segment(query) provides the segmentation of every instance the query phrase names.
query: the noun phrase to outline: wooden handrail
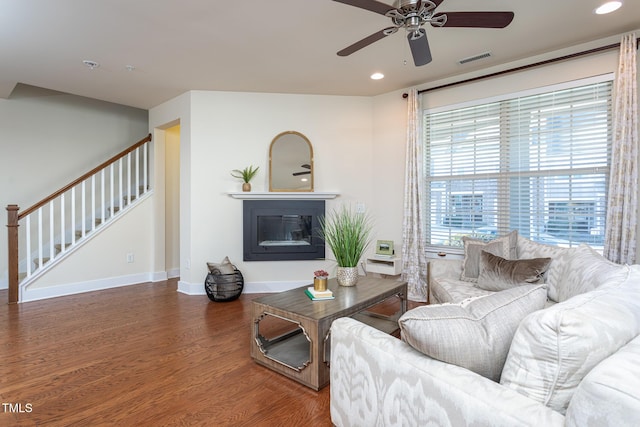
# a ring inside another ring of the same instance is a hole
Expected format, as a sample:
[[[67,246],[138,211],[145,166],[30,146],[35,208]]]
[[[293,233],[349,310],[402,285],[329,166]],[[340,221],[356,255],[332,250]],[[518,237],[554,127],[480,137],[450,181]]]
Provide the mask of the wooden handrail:
[[[39,202],[28,208],[18,214],[18,221],[30,214],[75,186],[79,184],[99,171],[103,169],[148,142],[152,141],[152,135],[148,133],[148,136],[107,160],[83,175],[72,182],[46,197]]]

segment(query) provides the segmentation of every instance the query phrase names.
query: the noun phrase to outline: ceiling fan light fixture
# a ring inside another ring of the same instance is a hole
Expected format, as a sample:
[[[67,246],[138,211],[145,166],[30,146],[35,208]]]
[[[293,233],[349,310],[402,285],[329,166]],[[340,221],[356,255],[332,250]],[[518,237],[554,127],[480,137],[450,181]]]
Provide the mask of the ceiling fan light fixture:
[[[600,15],[607,14],[615,11],[619,9],[622,5],[622,1],[608,1],[600,6],[594,10],[594,13]]]
[[[375,72],[369,77],[373,80],[379,80],[384,78],[384,74],[379,72]]]

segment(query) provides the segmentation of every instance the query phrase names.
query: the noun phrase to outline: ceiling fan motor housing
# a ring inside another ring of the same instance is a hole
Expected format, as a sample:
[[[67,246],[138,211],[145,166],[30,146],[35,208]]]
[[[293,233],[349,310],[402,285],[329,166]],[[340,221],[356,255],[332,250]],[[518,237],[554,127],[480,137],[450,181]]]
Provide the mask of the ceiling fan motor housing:
[[[395,9],[390,10],[387,14],[392,20],[397,27],[404,27],[408,32],[413,33],[417,32],[420,27],[429,22],[440,26],[444,24],[440,18],[433,19],[433,11],[436,7],[436,4],[428,0],[395,0],[394,5]]]

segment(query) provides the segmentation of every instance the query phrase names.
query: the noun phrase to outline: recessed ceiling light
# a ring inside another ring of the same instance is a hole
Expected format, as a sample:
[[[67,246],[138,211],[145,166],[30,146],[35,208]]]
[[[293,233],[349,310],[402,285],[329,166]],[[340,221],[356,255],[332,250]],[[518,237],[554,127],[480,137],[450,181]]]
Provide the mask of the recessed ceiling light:
[[[98,67],[99,67],[100,64],[95,61],[91,60],[83,60],[82,63],[92,70]]]
[[[618,9],[622,6],[622,1],[610,1],[603,4],[594,10],[594,13],[599,15],[606,14],[610,13]]]
[[[384,74],[377,72],[370,76],[371,79],[375,80],[379,80],[384,78]]]

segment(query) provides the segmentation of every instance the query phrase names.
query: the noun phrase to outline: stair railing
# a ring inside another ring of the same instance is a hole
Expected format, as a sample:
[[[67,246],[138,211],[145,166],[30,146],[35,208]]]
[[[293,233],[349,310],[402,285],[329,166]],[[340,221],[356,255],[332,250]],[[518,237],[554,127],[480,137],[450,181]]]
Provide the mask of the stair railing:
[[[59,255],[63,255],[69,248],[77,244],[137,198],[149,190],[148,142],[153,138],[149,135],[30,207],[20,212],[19,207],[13,204],[7,206],[8,218],[8,303],[17,303],[20,299],[20,283],[40,272]],[[21,275],[20,270],[21,248],[23,253],[25,272]],[[24,224],[23,230],[19,230],[20,223]],[[35,257],[33,267],[31,257]],[[23,241],[23,247],[19,244]]]

